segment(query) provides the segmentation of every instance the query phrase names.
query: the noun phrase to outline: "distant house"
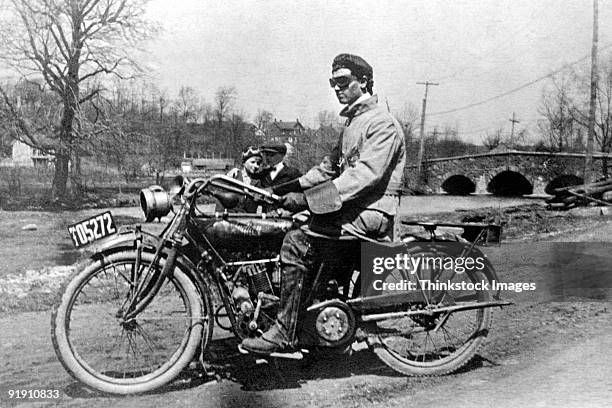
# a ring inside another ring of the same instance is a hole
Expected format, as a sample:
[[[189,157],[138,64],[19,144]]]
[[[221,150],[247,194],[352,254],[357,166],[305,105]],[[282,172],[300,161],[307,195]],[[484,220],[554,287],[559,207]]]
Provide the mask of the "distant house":
[[[10,162],[12,166],[29,167],[48,167],[53,161],[53,155],[44,152],[39,149],[36,149],[20,141],[15,140],[12,145],[11,159]]]
[[[275,119],[273,123],[272,123],[268,132],[268,140],[278,142],[294,144],[298,139],[305,131],[305,127],[300,123],[298,119],[294,122],[290,122],[278,121]]]
[[[181,171],[185,173],[202,171],[213,172],[224,172],[230,169],[234,166],[234,160],[229,158],[195,158],[191,159],[184,159],[181,164]]]

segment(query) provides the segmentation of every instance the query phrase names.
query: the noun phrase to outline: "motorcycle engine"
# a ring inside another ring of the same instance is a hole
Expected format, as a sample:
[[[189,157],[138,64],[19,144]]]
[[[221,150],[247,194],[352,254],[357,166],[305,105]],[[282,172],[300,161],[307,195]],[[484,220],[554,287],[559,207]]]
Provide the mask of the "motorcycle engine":
[[[248,264],[239,267],[235,270],[234,275],[239,277],[236,281],[236,285],[232,292],[232,297],[234,304],[238,326],[238,335],[242,338],[252,337],[260,333],[269,329],[274,322],[277,303],[273,301],[263,299],[256,319],[255,317],[259,293],[273,295],[277,290],[280,280],[280,271],[277,262],[262,261]]]

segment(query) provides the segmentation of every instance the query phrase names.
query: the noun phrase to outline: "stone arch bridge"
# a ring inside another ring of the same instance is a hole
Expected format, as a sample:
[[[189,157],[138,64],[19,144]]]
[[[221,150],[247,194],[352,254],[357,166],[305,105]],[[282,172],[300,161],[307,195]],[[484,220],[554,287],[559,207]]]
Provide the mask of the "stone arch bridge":
[[[518,195],[551,193],[553,189],[561,186],[579,184],[583,182],[584,164],[584,153],[556,153],[507,150],[507,151],[441,158],[429,159],[423,163],[423,174],[426,185],[435,193],[465,194],[476,193],[492,193],[498,195]],[[593,154],[593,162],[594,180],[602,176],[602,161],[608,163],[612,162],[612,154]],[[414,183],[417,165],[409,165],[406,170],[409,183]]]

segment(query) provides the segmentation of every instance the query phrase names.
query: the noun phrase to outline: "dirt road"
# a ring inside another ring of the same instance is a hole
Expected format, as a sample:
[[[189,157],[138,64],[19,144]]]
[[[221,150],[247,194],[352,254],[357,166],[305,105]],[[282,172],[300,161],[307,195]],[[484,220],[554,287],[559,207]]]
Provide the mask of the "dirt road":
[[[555,241],[608,241],[602,244],[581,245],[570,243],[516,243],[485,249],[503,281],[510,282],[537,282],[538,290],[531,292],[506,292],[503,297],[515,301],[516,305],[494,311],[492,331],[485,346],[470,367],[455,375],[433,378],[406,378],[391,371],[366,350],[356,351],[351,357],[341,356],[334,360],[316,362],[308,366],[304,362],[284,361],[274,364],[256,361],[236,354],[235,343],[222,337],[227,333],[217,329],[213,350],[219,355],[231,355],[218,363],[224,366],[218,373],[223,379],[219,381],[189,373],[174,385],[153,394],[118,398],[100,395],[84,389],[63,370],[54,354],[49,335],[49,312],[10,314],[0,319],[0,407],[27,406],[114,407],[149,407],[153,406],[208,407],[260,407],[289,406],[293,407],[416,406],[420,407],[450,405],[455,407],[488,406],[513,407],[525,406],[544,407],[553,406],[604,407],[612,400],[612,294],[606,282],[599,282],[594,289],[571,291],[566,278],[575,272],[588,273],[608,268],[612,261],[612,223],[577,236],[560,236]],[[59,399],[43,401],[9,399],[9,390],[59,389]]]

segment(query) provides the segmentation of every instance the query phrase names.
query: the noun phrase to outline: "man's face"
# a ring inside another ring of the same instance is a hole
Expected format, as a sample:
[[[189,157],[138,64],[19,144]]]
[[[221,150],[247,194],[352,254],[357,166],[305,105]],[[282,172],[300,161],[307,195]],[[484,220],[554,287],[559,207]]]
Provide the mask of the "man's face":
[[[332,79],[345,78],[351,79],[347,86],[343,87],[337,84],[332,88],[334,89],[339,102],[342,104],[350,104],[356,100],[364,94],[364,90],[363,90],[359,81],[356,77],[352,75],[351,70],[347,68],[341,68],[332,72]]]
[[[270,166],[274,166],[282,161],[284,157],[284,155],[280,153],[276,152],[268,151],[264,151],[263,153],[264,159],[267,165]]]

